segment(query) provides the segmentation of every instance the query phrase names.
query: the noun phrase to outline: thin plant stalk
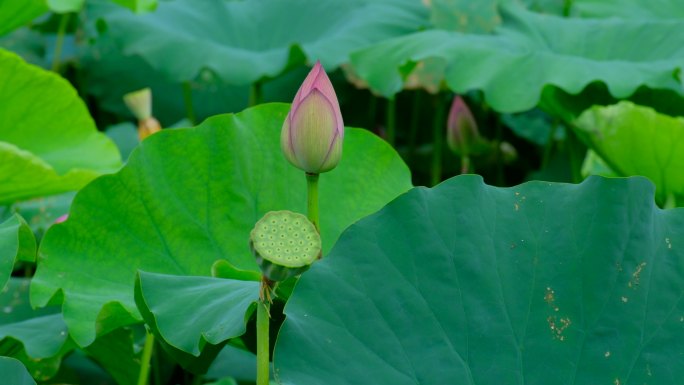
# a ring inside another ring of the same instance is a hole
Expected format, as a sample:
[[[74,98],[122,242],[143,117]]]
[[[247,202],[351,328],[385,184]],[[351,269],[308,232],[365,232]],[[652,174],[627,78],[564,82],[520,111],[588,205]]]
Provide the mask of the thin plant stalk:
[[[27,278],[31,278],[34,274],[34,266],[31,264],[27,263],[24,268],[24,276]]]
[[[150,371],[150,365],[154,344],[154,335],[147,329],[145,343],[143,349],[141,360],[141,365],[137,385],[144,385],[148,384],[149,375]]]
[[[413,102],[410,128],[408,140],[408,144],[407,163],[410,164],[415,154],[417,141],[417,137],[418,127],[420,123],[420,113],[422,98],[422,92],[416,91],[414,95]]]
[[[152,373],[152,377],[154,385],[161,385],[161,380],[160,365],[159,358],[158,349],[153,348],[152,358],[151,359]],[[155,344],[156,346],[156,341]]]
[[[569,155],[572,183],[578,183],[582,181],[581,168],[581,161],[578,155],[580,144],[572,129],[566,129],[566,140],[567,148]]]
[[[442,164],[445,130],[445,123],[444,119],[445,113],[445,106],[441,96],[439,94],[435,96],[435,113],[433,123],[433,148],[431,170],[431,185],[434,186],[440,183],[442,179]]]
[[[185,107],[186,117],[192,125],[196,125],[196,117],[193,105],[192,93],[192,89],[191,85],[189,81],[182,82],[184,103]]]
[[[470,164],[471,164],[469,155],[465,153],[461,153],[461,174],[466,174],[470,172]]]
[[[386,135],[387,141],[390,145],[394,146],[396,137],[396,97],[387,100],[386,113]]]
[[[309,220],[313,223],[316,229],[320,232],[319,218],[318,191],[318,186],[319,174],[306,173],[307,187],[307,216]]]
[[[570,15],[570,11],[572,7],[573,0],[564,0],[563,9],[563,15],[564,17],[568,17]]]
[[[376,124],[377,102],[377,97],[371,93],[369,93],[368,112],[368,127],[372,129],[376,129]]]
[[[549,135],[547,139],[547,142],[545,146],[541,164],[541,168],[543,169],[547,167],[550,160],[553,148],[555,143],[555,139],[556,133],[558,129],[559,123],[558,121],[554,121],[552,124]]]
[[[497,186],[504,186],[504,162],[503,155],[501,151],[501,144],[503,140],[503,126],[500,120],[497,115],[495,118],[495,156],[496,164],[495,162],[496,172],[496,182]]]
[[[70,17],[70,13],[66,13],[61,15],[58,27],[56,42],[51,68],[52,72],[57,72],[59,68],[60,64],[62,50],[67,27],[69,22]]]
[[[269,347],[269,306],[269,302],[265,299],[261,299],[257,304],[257,319],[256,323],[257,341],[257,368],[256,385],[269,385],[270,370]],[[265,290],[270,290],[269,288],[265,288]],[[262,282],[262,289],[264,284]]]
[[[248,104],[249,107],[255,106],[261,103],[262,101],[262,84],[259,80],[255,82],[250,85],[250,90]]]

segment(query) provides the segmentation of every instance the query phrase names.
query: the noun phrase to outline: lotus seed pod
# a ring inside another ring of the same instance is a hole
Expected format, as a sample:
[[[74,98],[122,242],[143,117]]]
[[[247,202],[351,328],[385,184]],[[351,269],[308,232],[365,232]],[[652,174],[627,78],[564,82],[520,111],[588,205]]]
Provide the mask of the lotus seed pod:
[[[140,90],[125,94],[123,98],[126,105],[138,121],[144,120],[152,116],[152,98],[151,91],[148,87]]]
[[[261,219],[256,224],[250,235],[250,247],[264,275],[272,281],[280,281],[305,272],[321,253],[321,239],[313,224],[304,215],[288,211],[273,211],[268,213]]]
[[[124,102],[136,118],[138,121],[138,136],[141,141],[147,137],[161,130],[161,126],[158,120],[152,116],[152,96],[150,88],[145,88],[140,90],[124,95]]]

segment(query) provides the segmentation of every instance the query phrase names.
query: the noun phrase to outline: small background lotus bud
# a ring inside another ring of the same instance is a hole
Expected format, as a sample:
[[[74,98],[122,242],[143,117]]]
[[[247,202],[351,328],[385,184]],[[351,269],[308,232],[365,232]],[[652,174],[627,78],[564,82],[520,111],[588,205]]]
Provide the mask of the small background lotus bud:
[[[140,90],[124,95],[124,102],[136,118],[138,121],[138,136],[141,141],[150,135],[162,130],[160,124],[152,115],[152,96],[150,88],[145,88]]]
[[[321,239],[314,225],[304,215],[288,211],[273,211],[268,213],[257,222],[250,234],[250,247],[265,277],[273,281],[281,281],[306,271],[310,266],[321,254]]]
[[[337,98],[331,82],[319,62],[317,62],[300,87],[293,101],[291,109],[283,125],[281,135],[281,149],[290,163],[308,173],[316,174],[328,171],[336,167],[341,157],[344,132],[344,125]]]
[[[469,155],[472,151],[472,147],[480,140],[480,136],[476,122],[470,110],[461,97],[457,95],[453,101],[450,110],[447,123],[447,142],[451,150],[458,155]]]
[[[68,214],[65,214],[60,216],[56,219],[55,219],[54,223],[57,224],[65,222],[68,218]]]

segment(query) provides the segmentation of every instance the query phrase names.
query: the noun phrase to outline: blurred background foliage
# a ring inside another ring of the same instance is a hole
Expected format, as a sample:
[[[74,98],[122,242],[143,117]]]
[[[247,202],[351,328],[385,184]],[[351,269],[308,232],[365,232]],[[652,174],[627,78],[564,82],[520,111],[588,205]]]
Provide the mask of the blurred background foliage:
[[[289,102],[313,61],[320,60],[334,81],[347,126],[364,127],[389,140],[406,160],[412,171],[415,184],[429,185],[460,172],[459,160],[436,138],[444,133],[445,107],[455,93],[465,95],[483,135],[492,140],[492,147],[474,159],[474,170],[493,185],[510,185],[532,179],[577,182],[593,169],[594,159],[610,156],[604,152],[585,152],[592,142],[578,140],[571,127],[581,112],[594,105],[609,105],[625,99],[668,115],[681,115],[684,103],[679,75],[682,59],[682,5],[674,0],[660,0],[656,8],[644,0],[631,0],[614,4],[593,0],[452,0],[250,1],[128,0],[35,1],[17,11],[13,1],[0,2],[0,16],[12,21],[2,23],[0,46],[20,54],[26,61],[55,71],[70,81],[85,101],[99,129],[107,133],[119,146],[125,158],[136,143],[132,118],[122,100],[123,94],[149,86],[154,94],[154,114],[164,127],[192,125],[218,113],[237,112],[252,104],[276,101]],[[612,169],[617,162],[609,158],[603,164]],[[626,175],[625,169],[618,166],[615,175]]]

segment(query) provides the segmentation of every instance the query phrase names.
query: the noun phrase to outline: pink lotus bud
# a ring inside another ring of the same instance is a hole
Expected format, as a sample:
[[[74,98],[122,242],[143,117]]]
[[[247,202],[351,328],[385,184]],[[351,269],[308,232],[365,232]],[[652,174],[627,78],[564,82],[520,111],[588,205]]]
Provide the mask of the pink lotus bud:
[[[479,141],[480,137],[476,122],[470,110],[461,97],[457,95],[454,99],[449,114],[447,124],[447,141],[451,150],[457,154],[464,155],[469,155],[474,144]]]
[[[62,223],[66,221],[68,218],[68,214],[65,214],[60,216],[53,222],[56,224]]]
[[[341,157],[344,132],[344,126],[337,98],[331,82],[321,65],[317,62],[304,81],[295,96],[289,113],[283,125],[281,135],[281,149],[290,163],[308,173],[316,174],[328,171],[336,167]]]

